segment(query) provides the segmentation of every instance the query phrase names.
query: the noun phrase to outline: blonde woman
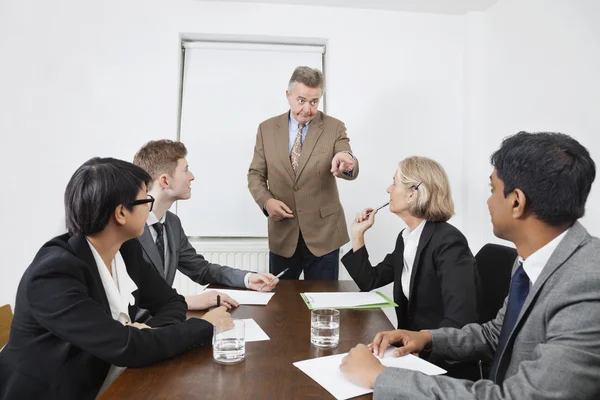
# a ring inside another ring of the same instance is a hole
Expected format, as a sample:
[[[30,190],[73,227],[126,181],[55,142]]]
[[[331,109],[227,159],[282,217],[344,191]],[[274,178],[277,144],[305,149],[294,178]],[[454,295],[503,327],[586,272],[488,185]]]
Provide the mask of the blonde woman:
[[[394,301],[400,306],[396,308],[398,328],[415,331],[445,327],[460,328],[468,323],[478,321],[478,303],[479,281],[475,261],[464,235],[447,221],[455,212],[448,177],[439,163],[428,158],[413,156],[401,161],[393,178],[393,183],[386,189],[390,197],[389,210],[400,217],[407,226],[398,236],[394,250],[373,268],[368,255],[363,234],[374,225],[376,211],[369,207],[357,213],[351,228],[353,250],[343,257],[342,262],[361,290],[368,291],[394,282]]]

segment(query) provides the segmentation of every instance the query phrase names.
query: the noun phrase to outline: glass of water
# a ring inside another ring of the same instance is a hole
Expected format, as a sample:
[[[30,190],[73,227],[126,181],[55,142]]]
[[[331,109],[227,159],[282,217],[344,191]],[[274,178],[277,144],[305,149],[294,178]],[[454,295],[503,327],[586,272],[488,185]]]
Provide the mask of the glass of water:
[[[245,359],[245,324],[243,320],[237,319],[225,319],[218,320],[214,326],[213,347],[213,356],[215,361],[222,364],[233,364],[241,362]]]
[[[311,311],[311,342],[314,346],[326,348],[333,348],[338,346],[339,342],[340,312],[334,309],[315,309]]]

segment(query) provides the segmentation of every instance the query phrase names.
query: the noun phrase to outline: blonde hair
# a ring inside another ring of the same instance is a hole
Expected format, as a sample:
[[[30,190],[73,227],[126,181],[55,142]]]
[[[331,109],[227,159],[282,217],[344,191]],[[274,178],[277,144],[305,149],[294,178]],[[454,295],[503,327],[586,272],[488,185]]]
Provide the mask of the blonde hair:
[[[446,173],[442,166],[437,162],[429,158],[417,156],[413,156],[405,159],[399,163],[396,173],[396,178],[399,183],[404,185],[407,190],[415,189],[416,199],[410,206],[408,211],[414,216],[419,218],[423,218],[428,221],[435,221],[444,222],[451,218],[454,214],[454,208],[449,181]]]
[[[165,174],[172,176],[174,175],[177,165],[179,159],[186,157],[187,153],[187,149],[183,143],[165,139],[161,140],[148,142],[138,151],[134,157],[133,163],[147,171],[153,179],[148,186],[148,190],[152,187],[153,183],[160,175]]]

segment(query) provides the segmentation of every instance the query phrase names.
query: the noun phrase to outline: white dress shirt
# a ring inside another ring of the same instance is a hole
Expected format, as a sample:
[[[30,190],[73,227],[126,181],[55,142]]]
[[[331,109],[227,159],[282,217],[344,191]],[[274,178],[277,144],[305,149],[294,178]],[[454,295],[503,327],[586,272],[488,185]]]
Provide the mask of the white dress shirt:
[[[567,230],[538,250],[532,254],[525,260],[519,256],[519,262],[523,262],[523,267],[531,283],[531,286],[533,286],[547,263],[559,244],[566,235],[568,231],[568,228]]]
[[[92,244],[87,240],[95,260],[102,284],[108,300],[112,318],[117,321],[125,325],[131,322],[128,312],[128,306],[135,304],[135,299],[132,293],[139,288],[128,275],[125,264],[120,252],[117,252],[111,263],[111,272],[110,272],[99,254]],[[98,394],[100,394],[124,371],[125,367],[118,367],[112,364],[106,378]]]
[[[403,263],[404,264],[401,277],[402,290],[407,300],[409,300],[410,292],[410,282],[413,266],[417,251],[421,234],[426,222],[424,219],[412,232],[408,226],[402,233],[404,242]]]

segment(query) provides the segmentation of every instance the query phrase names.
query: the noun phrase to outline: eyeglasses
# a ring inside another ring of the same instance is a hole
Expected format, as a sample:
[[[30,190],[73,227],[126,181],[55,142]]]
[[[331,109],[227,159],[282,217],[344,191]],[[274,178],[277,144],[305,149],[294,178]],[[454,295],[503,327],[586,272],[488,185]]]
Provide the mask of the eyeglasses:
[[[419,186],[423,183],[421,181],[420,183],[416,185],[413,185],[409,188],[412,189],[418,190]]]
[[[146,199],[135,200],[128,205],[131,207],[138,205],[145,204],[149,203],[149,211],[152,211],[154,202],[155,200],[153,196],[148,194]]]

